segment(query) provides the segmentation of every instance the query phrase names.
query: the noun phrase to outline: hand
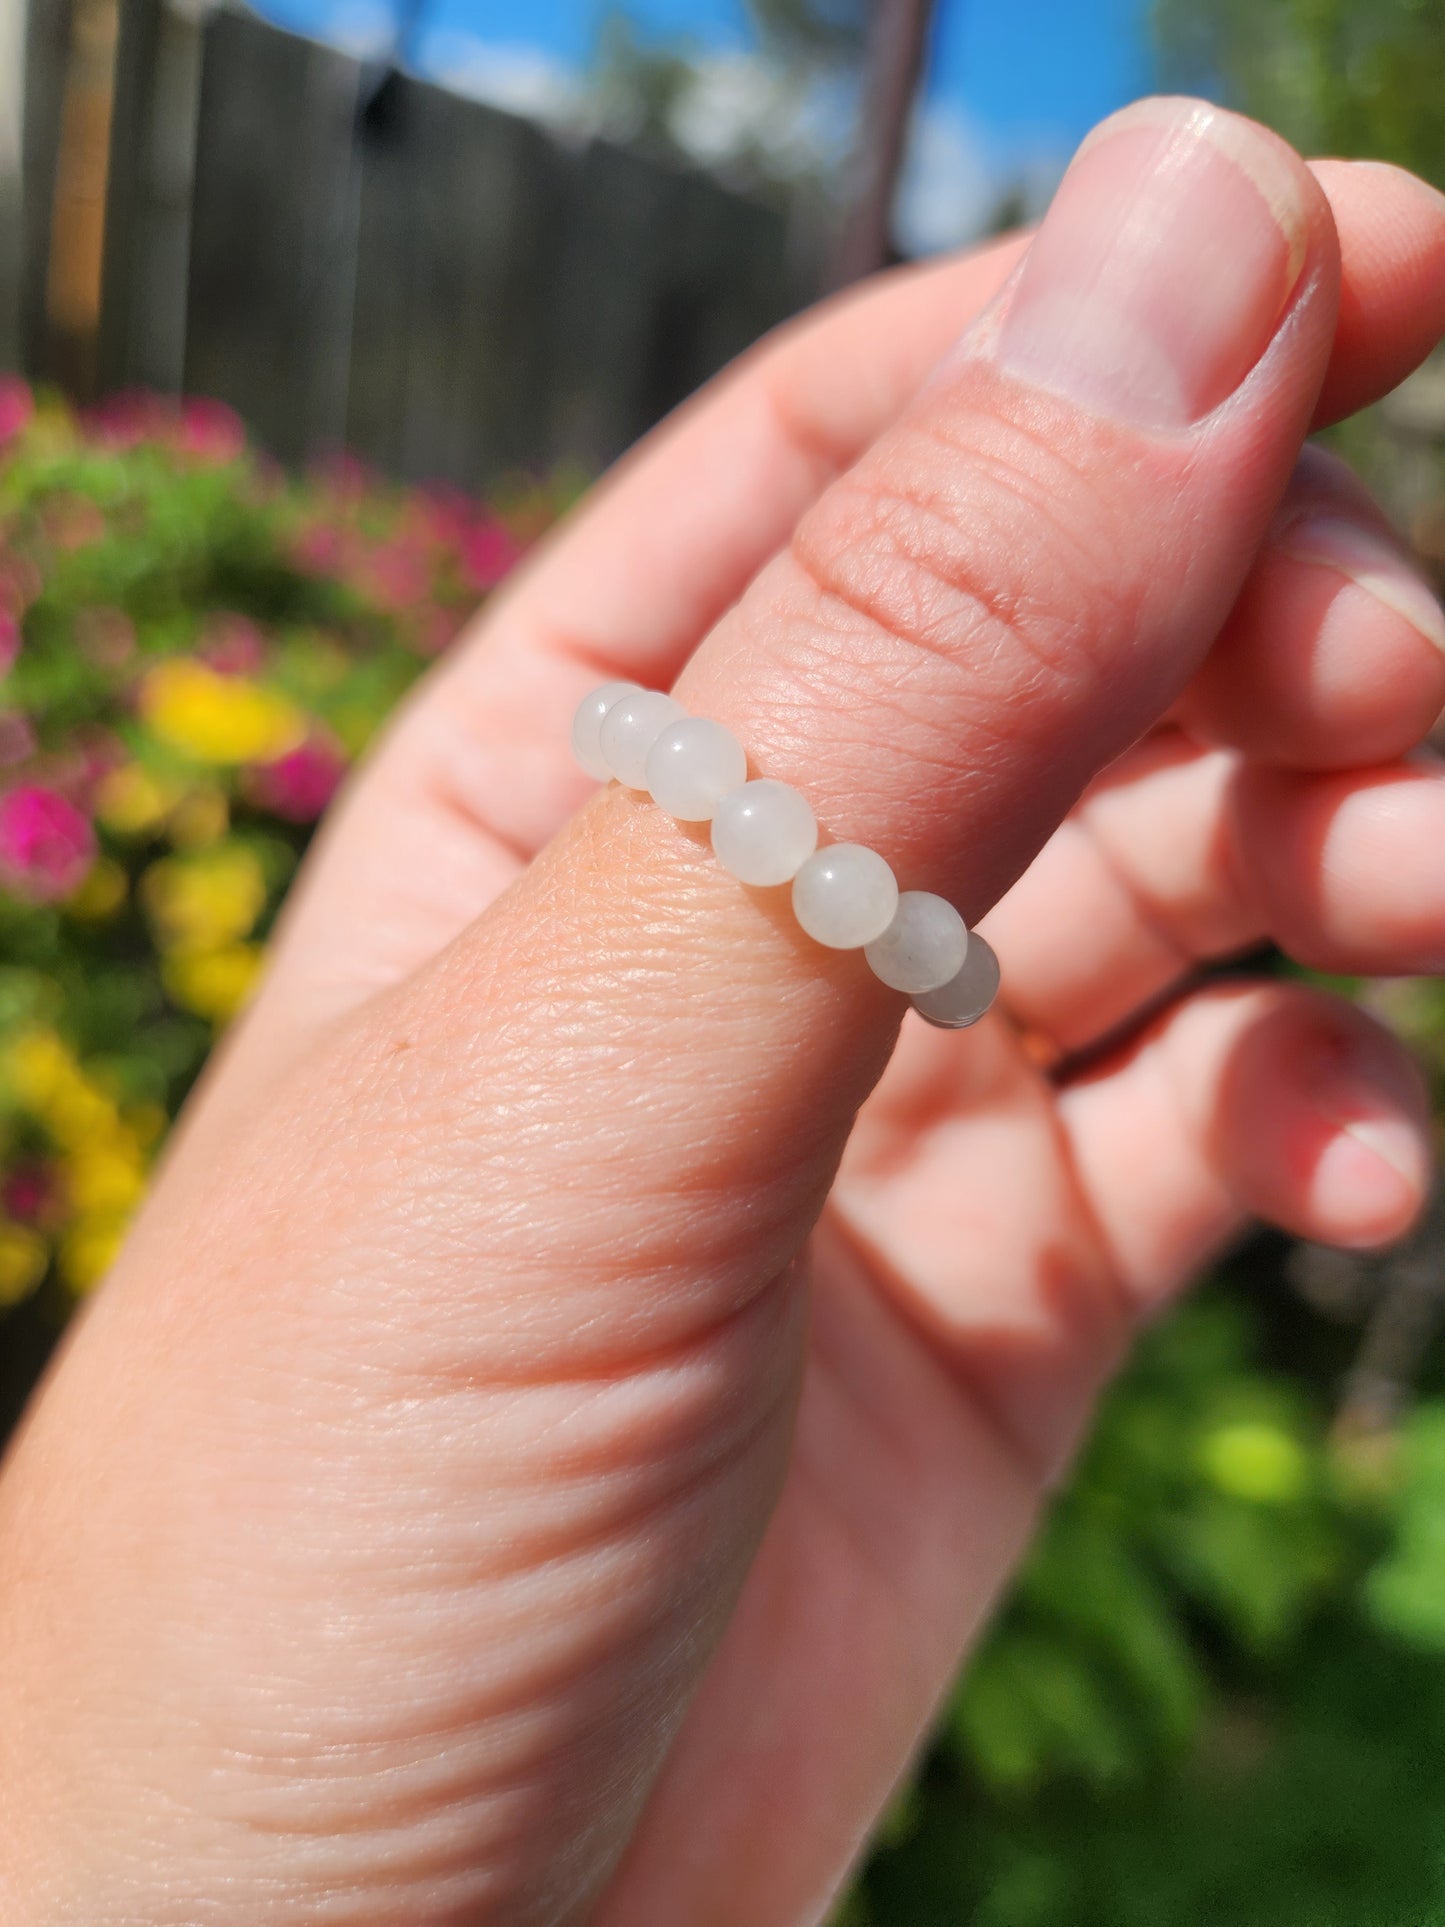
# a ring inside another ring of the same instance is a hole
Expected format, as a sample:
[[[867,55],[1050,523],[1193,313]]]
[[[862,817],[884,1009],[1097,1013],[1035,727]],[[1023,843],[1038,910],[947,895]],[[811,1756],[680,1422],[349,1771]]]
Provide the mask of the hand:
[[[1381,974],[1445,968],[1445,780],[1414,751],[1445,699],[1445,623],[1358,486],[1301,438],[1397,382],[1445,328],[1445,200],[1394,169],[1300,162],[1274,136],[1214,110],[1174,101],[1127,110],[1085,146],[1017,277],[1023,241],[878,282],[765,343],[627,461],[410,704],[326,831],[282,928],[267,986],[216,1066],[117,1269],[31,1412],[0,1487],[0,1766],[10,1810],[0,1849],[6,1922],[604,1922],[606,1927],[776,1927],[819,1920],[1014,1560],[1132,1327],[1256,1215],[1312,1237],[1367,1244],[1405,1229],[1427,1183],[1423,1098],[1397,1047],[1354,1008],[1294,983],[1194,985],[1195,964],[1272,937],[1309,964]],[[990,933],[1005,965],[1006,1007],[965,1035],[926,1032],[860,962],[800,937],[782,893],[748,892],[647,798],[613,787],[591,798],[566,749],[575,702],[609,675],[666,687],[735,728],[762,771],[800,784],[828,832],[878,846],[907,886],[940,890]]]

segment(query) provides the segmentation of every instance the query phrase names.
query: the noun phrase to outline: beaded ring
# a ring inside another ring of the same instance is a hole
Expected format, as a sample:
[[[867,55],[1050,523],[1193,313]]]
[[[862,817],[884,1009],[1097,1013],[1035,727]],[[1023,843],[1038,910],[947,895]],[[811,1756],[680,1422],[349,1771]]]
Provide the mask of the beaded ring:
[[[587,695],[575,714],[572,730],[573,753],[588,775],[648,792],[662,809],[683,822],[710,822],[712,847],[723,867],[744,884],[768,888],[790,884],[793,911],[806,934],[829,948],[860,948],[877,978],[907,995],[922,1018],[941,1029],[966,1029],[988,1012],[999,989],[999,965],[991,948],[943,897],[920,891],[900,892],[892,870],[880,854],[858,843],[818,846],[818,827],[812,810],[798,789],[770,778],[748,780],[746,752],[730,731],[711,719],[689,716],[671,696],[626,682],[608,682]]]

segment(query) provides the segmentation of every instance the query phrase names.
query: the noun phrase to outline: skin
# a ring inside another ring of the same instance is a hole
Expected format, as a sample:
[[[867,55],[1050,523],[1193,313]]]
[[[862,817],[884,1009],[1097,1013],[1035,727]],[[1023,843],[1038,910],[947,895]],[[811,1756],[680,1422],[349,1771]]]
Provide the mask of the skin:
[[[1445,963],[1445,780],[1411,753],[1445,698],[1445,657],[1394,610],[1278,539],[1306,500],[1376,524],[1349,477],[1300,453],[1305,432],[1393,386],[1445,330],[1445,200],[1393,169],[1298,160],[1246,124],[1302,208],[1303,269],[1268,340],[1200,419],[1162,433],[1102,418],[970,351],[932,370],[1005,283],[1024,241],[879,281],[765,343],[624,462],[413,699],[330,822],[287,915],[264,991],[221,1055],[121,1261],[36,1400],[0,1482],[0,1911],[11,1922],[796,1924],[820,1920],[1011,1568],[1133,1328],[1255,1217],[1352,1245],[1391,1239],[1416,1215],[1428,1177],[1424,1096],[1399,1048],[1357,1010],[1294,983],[1200,985],[1196,965],[1269,937],[1329,968],[1433,972]],[[1003,955],[1007,1004],[966,1035],[928,1032],[850,956],[809,945],[777,896],[733,885],[698,835],[616,785],[590,797],[565,748],[570,711],[593,683],[625,674],[735,726],[759,768],[802,786],[832,834],[881,846],[910,886],[943,890]],[[1325,620],[1345,596],[1353,654]]]

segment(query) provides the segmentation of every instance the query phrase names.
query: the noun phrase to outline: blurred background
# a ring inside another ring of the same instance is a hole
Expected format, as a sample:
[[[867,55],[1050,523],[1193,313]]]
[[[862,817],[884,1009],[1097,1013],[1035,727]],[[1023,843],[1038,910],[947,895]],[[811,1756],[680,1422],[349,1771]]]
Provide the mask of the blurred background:
[[[1308,152],[1388,157],[1445,185],[1445,7],[1437,0],[639,0],[273,0],[255,9],[198,0],[0,0],[0,1437],[77,1303],[103,1276],[187,1088],[255,977],[272,919],[319,813],[396,698],[594,474],[748,342],[819,294],[893,260],[954,247],[1036,215],[1089,125],[1158,86],[1207,93],[1260,115]],[[854,1927],[1430,1927],[1445,1920],[1445,1224],[1440,1210],[1407,1247],[1365,1261],[1258,1237],[1153,1334],[1106,1405],[1095,1440],[838,1918]],[[1438,579],[1445,574],[1445,359],[1334,436],[1385,499]],[[1349,985],[1415,1042],[1445,1108],[1445,985]]]

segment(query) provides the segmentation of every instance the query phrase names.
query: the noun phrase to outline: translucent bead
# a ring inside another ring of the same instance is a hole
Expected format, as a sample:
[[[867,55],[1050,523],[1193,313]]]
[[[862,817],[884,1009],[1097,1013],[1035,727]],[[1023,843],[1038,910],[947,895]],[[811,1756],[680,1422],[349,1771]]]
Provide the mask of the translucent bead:
[[[848,949],[862,947],[881,937],[890,925],[897,910],[899,894],[893,872],[882,856],[861,844],[843,843],[825,847],[807,861],[794,879],[792,898],[795,915],[806,933],[829,948]]]
[[[607,710],[599,731],[600,754],[611,774],[628,787],[639,790],[647,787],[645,768],[647,756],[653,744],[668,725],[684,717],[682,706],[669,696],[657,691],[640,690],[624,695]]]
[[[1000,977],[998,961],[989,944],[976,932],[970,932],[964,964],[955,977],[939,989],[912,997],[913,1008],[932,1025],[947,1029],[964,1029],[979,1021],[989,1010],[998,992]]]
[[[747,782],[722,798],[713,814],[712,847],[722,865],[741,882],[757,886],[772,886],[790,882],[817,847],[817,825],[811,809],[801,794],[791,786],[769,778]]]
[[[747,782],[746,755],[740,743],[725,727],[708,718],[687,717],[666,727],[649,750],[645,767],[647,786],[656,804],[680,821],[710,821],[722,797]]]
[[[592,691],[578,707],[572,723],[571,740],[574,756],[586,773],[604,783],[611,774],[600,748],[599,735],[602,722],[609,708],[624,696],[638,691],[639,685],[626,681],[611,681]]]
[[[900,894],[896,913],[884,935],[866,946],[865,957],[874,974],[891,988],[911,994],[927,993],[948,984],[963,967],[970,937],[960,913],[942,897],[927,892],[911,891]]]

